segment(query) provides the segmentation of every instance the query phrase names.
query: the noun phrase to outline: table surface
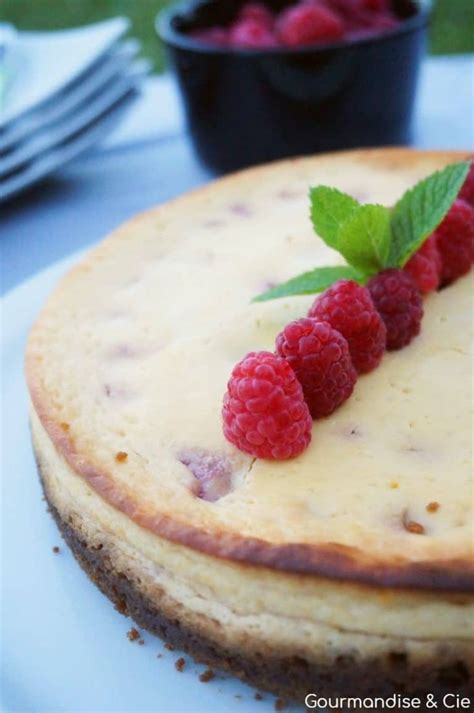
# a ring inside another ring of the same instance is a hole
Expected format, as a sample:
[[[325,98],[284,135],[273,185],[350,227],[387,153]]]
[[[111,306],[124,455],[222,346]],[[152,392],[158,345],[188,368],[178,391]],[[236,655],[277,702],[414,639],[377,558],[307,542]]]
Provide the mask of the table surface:
[[[134,214],[169,199],[211,179],[211,175],[198,163],[186,132],[177,93],[169,77],[148,79],[142,98],[122,126],[103,145],[13,201],[0,207],[1,290],[2,294],[55,261],[96,242]],[[413,145],[420,148],[473,150],[474,144],[474,55],[427,59],[424,64],[417,100],[413,132]]]

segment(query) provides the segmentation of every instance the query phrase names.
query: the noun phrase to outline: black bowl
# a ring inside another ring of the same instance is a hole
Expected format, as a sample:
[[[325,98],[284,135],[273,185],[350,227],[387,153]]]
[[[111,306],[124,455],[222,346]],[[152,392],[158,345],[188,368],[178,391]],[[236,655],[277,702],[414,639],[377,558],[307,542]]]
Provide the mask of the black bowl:
[[[410,0],[393,0],[393,10],[403,20],[395,29],[368,38],[294,49],[283,48],[255,50],[210,46],[187,34],[192,30],[217,25],[229,25],[244,0],[189,0],[158,14],[157,30],[166,47],[181,89],[190,132],[197,152],[203,163],[214,172],[221,173],[283,157],[354,147],[408,144],[420,62],[425,49],[429,9]],[[275,0],[265,3],[277,10],[289,4],[289,0]]]

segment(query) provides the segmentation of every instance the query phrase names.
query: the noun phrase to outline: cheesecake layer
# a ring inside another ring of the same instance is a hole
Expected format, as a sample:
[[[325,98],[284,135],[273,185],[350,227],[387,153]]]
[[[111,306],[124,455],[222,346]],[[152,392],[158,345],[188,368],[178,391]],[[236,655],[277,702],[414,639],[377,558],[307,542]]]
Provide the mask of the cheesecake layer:
[[[308,216],[308,187],[320,183],[335,185],[362,200],[392,204],[412,182],[461,156],[394,149],[351,153],[286,162],[236,175],[134,219],[103,243],[61,282],[32,331],[27,353],[27,375],[34,410],[50,442],[78,480],[112,508],[123,529],[150,533],[156,540],[220,558],[219,568],[245,562],[254,574],[271,569],[384,588],[389,599],[394,587],[464,594],[474,590],[472,511],[472,364],[470,355],[472,282],[469,276],[426,300],[422,334],[401,352],[387,354],[376,371],[359,379],[353,397],[330,418],[314,422],[312,446],[300,457],[287,463],[259,462],[237,451],[222,437],[220,411],[230,368],[249,350],[272,349],[276,334],[290,320],[305,314],[313,298],[300,297],[253,305],[251,298],[268,286],[320,264],[335,264],[339,258],[314,236]],[[196,496],[195,467],[218,462],[227,479],[219,498],[211,502]],[[371,625],[369,611],[362,628]]]

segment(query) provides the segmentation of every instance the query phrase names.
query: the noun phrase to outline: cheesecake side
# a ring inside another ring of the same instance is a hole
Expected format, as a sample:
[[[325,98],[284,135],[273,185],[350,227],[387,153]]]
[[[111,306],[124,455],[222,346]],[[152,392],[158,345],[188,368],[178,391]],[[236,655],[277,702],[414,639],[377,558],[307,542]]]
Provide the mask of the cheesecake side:
[[[300,701],[310,692],[318,691],[320,695],[390,694],[402,690],[418,695],[456,691],[471,696],[474,692],[474,653],[472,625],[474,618],[474,597],[467,594],[435,593],[361,585],[307,575],[282,573],[271,569],[222,560],[170,542],[140,528],[105,502],[63,461],[33,412],[32,430],[38,467],[49,508],[61,531],[83,569],[120,612],[131,616],[137,624],[193,655],[198,661],[224,669],[257,687]]]

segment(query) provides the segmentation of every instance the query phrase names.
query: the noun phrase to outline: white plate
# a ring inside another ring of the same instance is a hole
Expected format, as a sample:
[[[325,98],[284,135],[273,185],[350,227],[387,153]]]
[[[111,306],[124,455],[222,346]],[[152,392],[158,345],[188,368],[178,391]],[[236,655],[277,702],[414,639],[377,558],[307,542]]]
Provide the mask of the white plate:
[[[71,258],[55,265],[19,286],[3,299],[2,376],[3,388],[2,411],[2,578],[1,635],[2,669],[0,685],[4,711],[33,711],[37,713],[113,712],[206,713],[269,713],[274,710],[274,698],[266,694],[263,701],[255,701],[253,690],[231,678],[219,676],[207,684],[200,683],[197,676],[202,669],[185,657],[188,663],[181,674],[174,669],[174,662],[182,654],[165,650],[160,640],[146,634],[144,647],[130,643],[125,635],[133,622],[122,617],[86,577],[62,541],[43,501],[30,444],[27,414],[27,397],[23,377],[23,355],[27,333],[42,303],[58,278],[72,262]],[[60,545],[60,554],[53,554],[52,547]]]
[[[129,27],[129,21],[124,18],[117,18],[81,28],[57,32],[19,32],[11,47],[11,53],[14,60],[12,67],[13,72],[3,101],[2,112],[0,116],[0,129],[4,128],[33,109],[43,105],[65,89],[104,55],[119,39]]]
[[[144,67],[145,71],[135,74],[120,98],[111,106],[76,133],[66,137],[63,141],[56,144],[44,153],[40,154],[22,167],[20,171],[9,176],[0,182],[0,203],[9,200],[31,186],[37,183],[46,176],[56,171],[89,149],[109,135],[116,126],[137,96],[138,86],[148,70],[146,63]]]
[[[39,109],[35,109],[13,123],[0,133],[0,155],[8,149],[16,148],[15,144],[21,141],[30,139],[33,133],[50,127],[76,109],[82,105],[126,69],[138,52],[140,45],[136,40],[128,40],[115,47],[104,56],[103,60],[95,63],[93,68],[84,73],[70,88],[58,94],[54,102],[48,102],[47,106]]]
[[[11,49],[16,40],[16,32],[12,25],[0,22],[0,108],[4,106],[7,89],[10,82],[13,68],[12,63],[12,56]]]
[[[91,124],[110,110],[137,85],[150,69],[150,65],[142,60],[138,60],[107,84],[103,86],[78,107],[58,121],[49,126],[43,128],[33,134],[26,140],[17,145],[10,151],[0,156],[0,193],[2,184],[1,180],[7,175],[22,169],[26,163],[30,163],[56,146],[67,141],[72,137],[85,130]]]

